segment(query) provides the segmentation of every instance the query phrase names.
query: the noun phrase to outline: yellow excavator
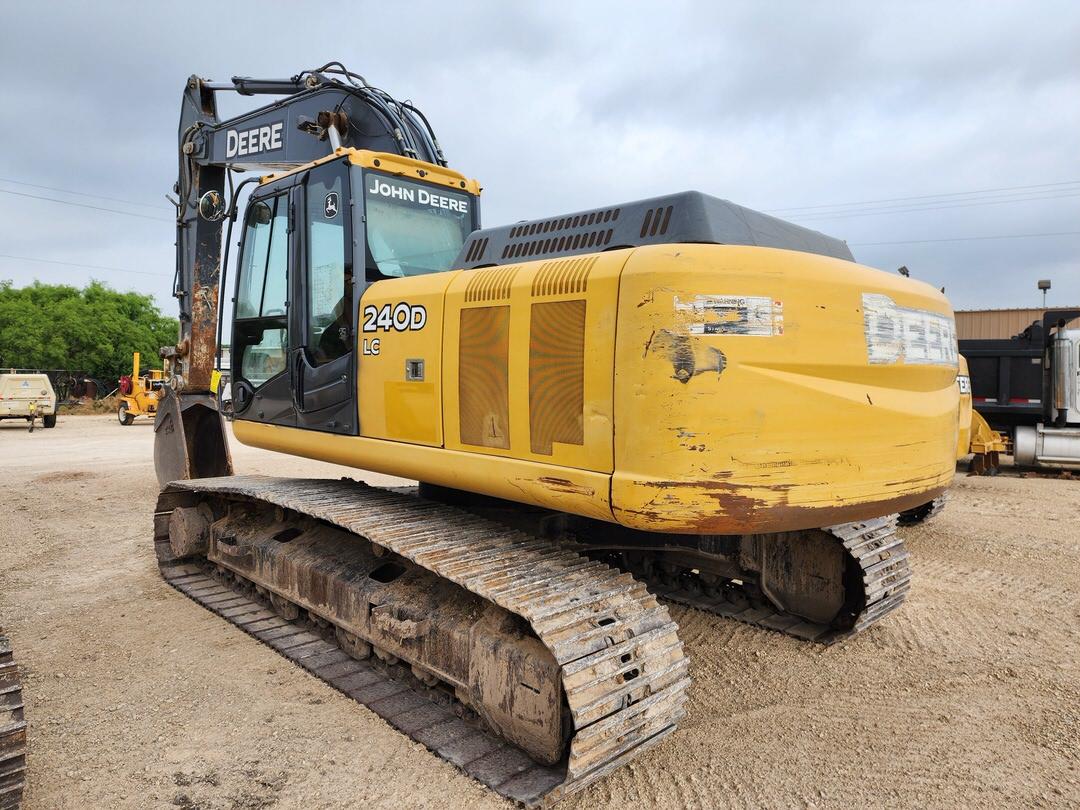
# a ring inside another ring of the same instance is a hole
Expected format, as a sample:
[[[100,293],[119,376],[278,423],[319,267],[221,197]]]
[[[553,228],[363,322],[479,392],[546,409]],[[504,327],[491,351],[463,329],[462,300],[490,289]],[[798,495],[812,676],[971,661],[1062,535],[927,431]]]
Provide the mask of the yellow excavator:
[[[821,644],[851,638],[902,605],[911,575],[896,516],[940,497],[953,478],[958,440],[958,361],[952,309],[943,294],[926,284],[858,265],[842,241],[701,193],[685,192],[489,228],[479,226],[480,184],[450,168],[425,116],[336,63],[281,79],[188,80],[180,120],[176,284],[181,326],[178,343],[163,350],[168,378],[156,419],[155,464],[162,487],[155,514],[155,545],[162,574],[171,585],[320,677],[500,794],[526,805],[552,802],[595,781],[664,739],[684,715],[690,670],[667,600]],[[231,378],[235,439],[247,445],[419,481],[419,487],[392,490],[351,481],[235,476],[211,380],[225,320],[231,323]],[[275,96],[264,107],[225,121],[217,118],[216,93]],[[230,281],[228,251],[239,219],[241,247]]]

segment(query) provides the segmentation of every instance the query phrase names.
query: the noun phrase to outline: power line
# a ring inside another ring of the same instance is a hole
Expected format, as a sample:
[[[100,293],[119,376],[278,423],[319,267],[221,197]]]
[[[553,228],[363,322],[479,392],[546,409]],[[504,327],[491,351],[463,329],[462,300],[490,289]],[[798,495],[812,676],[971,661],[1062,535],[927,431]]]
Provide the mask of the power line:
[[[765,213],[772,213],[798,211],[806,211],[827,208],[836,208],[883,203],[919,200],[980,194],[997,192],[1047,188],[1051,187],[1078,184],[1080,180],[1022,186],[1002,187],[986,189],[915,196],[858,201],[853,202],[766,209]]]
[[[1043,194],[1029,190],[1036,189],[1044,191],[1060,187],[1080,184],[1080,180],[1050,183],[991,188],[965,191],[809,206],[765,209],[769,213],[789,212],[788,216],[805,222],[893,214],[915,213],[925,211],[1046,200],[1080,196],[1080,190],[1061,189],[1064,193]],[[169,222],[173,220],[114,209],[4,189],[0,189],[2,193],[156,221]],[[108,197],[0,177],[0,182],[4,182],[98,199],[113,199]],[[945,200],[940,198],[958,198],[997,193],[998,192],[1014,192],[1004,197],[994,197],[970,201]],[[883,203],[912,201],[929,200],[926,204],[910,203],[906,206],[884,206],[860,211],[858,207],[873,206]],[[116,200],[121,203],[149,208],[156,207],[132,201]],[[849,211],[823,210],[853,208]]]
[[[807,212],[894,202],[905,202],[919,200],[934,200],[942,202],[950,202],[939,198],[958,197],[987,194],[1001,192],[1022,192],[1037,189],[1044,190],[1062,186],[1079,185],[1079,180],[1037,184],[991,188],[953,192],[837,203],[764,209],[765,213],[773,213],[803,211]],[[78,196],[112,201],[118,203],[157,210],[161,210],[164,206],[114,198],[110,196],[100,195],[6,178],[0,178],[0,182],[53,191]],[[38,199],[47,199],[58,202],[67,202],[50,198],[36,197]],[[18,193],[9,191],[5,193]]]
[[[130,212],[59,199],[13,191],[5,189],[0,189],[0,193],[41,200],[49,201],[57,203],[124,215],[139,218],[156,221],[167,222],[174,222],[174,220],[160,217],[156,217]]]
[[[1080,190],[1063,193],[1017,199],[993,200],[978,202],[970,202],[945,205],[931,205],[920,207],[873,210],[844,213],[826,213],[803,216],[796,214],[790,215],[792,219],[804,222],[824,220],[854,218],[870,216],[894,214],[915,213],[923,211],[929,211],[1003,204],[1077,197],[1080,196]]]
[[[932,243],[960,241],[973,241],[1022,238],[1051,237],[1080,235],[1080,231],[1067,231],[1065,232],[1052,232],[1004,235],[991,235],[960,237],[874,242],[858,243],[859,242],[849,243],[849,246],[874,246],[908,244]]]
[[[0,254],[0,258],[51,264],[110,271],[130,273],[150,276],[158,278],[167,278],[168,274],[114,267],[93,265],[30,257],[5,254]]]
[[[933,200],[928,204],[914,204],[910,207],[890,206],[870,210],[840,213],[824,211],[805,215],[791,214],[793,218],[805,221],[851,218],[887,214],[915,213],[915,212],[1075,197],[1080,196],[1080,190],[1061,189],[1062,193],[1041,194],[1025,190],[1040,189],[1047,191],[1055,187],[1080,184],[1080,180],[915,196],[766,210],[772,213],[838,208],[915,200]],[[877,246],[1023,238],[1033,238],[1080,235],[1080,231],[1066,231],[1028,234],[998,235],[855,243],[850,246]],[[0,189],[2,193],[156,221],[174,222],[169,219],[4,189]],[[113,267],[93,265],[0,254],[2,258],[152,276],[162,278],[163,274]],[[108,199],[112,198],[59,188],[0,178],[3,182],[93,198]],[[947,201],[938,198],[991,194],[997,192],[1015,192],[1003,198],[991,198],[975,201]],[[147,204],[121,200],[116,201],[121,203],[149,208],[155,207]],[[952,204],[937,205],[938,201]]]
[[[864,210],[871,213],[880,212],[919,210],[931,210],[941,207],[948,207],[960,205],[973,205],[991,202],[1020,202],[1032,199],[1052,198],[1080,193],[1080,188],[1063,188],[1059,189],[1046,189],[1038,191],[1016,192],[1000,195],[992,195],[975,198],[906,203],[878,206],[867,206],[863,208],[853,208],[847,211],[832,211],[810,212],[805,214],[793,213],[788,216],[795,218],[822,218],[840,215],[846,215]]]
[[[15,180],[7,178],[0,178],[0,182],[63,193],[78,196],[96,199],[101,199],[123,204],[147,208],[155,210],[163,210],[165,206],[159,205],[153,205],[145,203],[119,199],[109,196],[92,194],[56,187],[42,185]]]

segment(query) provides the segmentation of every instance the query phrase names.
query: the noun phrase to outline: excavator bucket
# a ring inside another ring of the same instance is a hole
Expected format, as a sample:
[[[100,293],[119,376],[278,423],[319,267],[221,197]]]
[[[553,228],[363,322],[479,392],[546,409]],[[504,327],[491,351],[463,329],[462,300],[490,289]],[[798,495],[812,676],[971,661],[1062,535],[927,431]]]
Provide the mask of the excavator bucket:
[[[232,475],[232,463],[223,419],[212,395],[184,395],[182,398],[167,386],[158,406],[155,422],[155,441],[154,454],[155,470],[159,485],[163,488],[171,481]]]

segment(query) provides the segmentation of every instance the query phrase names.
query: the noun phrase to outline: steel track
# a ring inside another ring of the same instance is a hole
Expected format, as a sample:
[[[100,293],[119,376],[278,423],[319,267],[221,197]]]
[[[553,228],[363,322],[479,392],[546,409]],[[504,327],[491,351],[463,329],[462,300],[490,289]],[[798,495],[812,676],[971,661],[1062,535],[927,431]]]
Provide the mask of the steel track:
[[[594,546],[574,529],[549,538],[564,547],[610,564],[630,573],[663,600],[688,606],[754,626],[783,633],[799,639],[829,645],[856,635],[901,606],[910,587],[911,572],[906,549],[896,530],[900,516],[893,514],[870,520],[836,525],[822,530],[836,537],[850,559],[858,565],[860,594],[850,601],[861,606],[859,612],[827,624],[813,622],[783,611],[742,583],[730,580],[719,585],[709,584],[688,566],[674,574],[628,565],[622,555],[606,546]],[[463,508],[507,526],[515,525],[505,509],[482,504]],[[922,522],[936,516],[945,506],[946,494],[925,505]],[[393,491],[416,497],[419,493],[417,486],[404,486]]]
[[[751,603],[738,586],[710,587],[688,569],[674,578],[646,580],[651,591],[664,599],[756,626],[784,633],[803,640],[831,644],[854,636],[882,619],[901,605],[910,587],[911,573],[907,552],[902,541],[896,534],[896,515],[839,525],[823,529],[841,542],[847,554],[859,566],[862,595],[860,611],[841,627],[813,622],[787,613],[761,600]]]
[[[19,807],[23,794],[25,771],[26,725],[19,672],[13,658],[10,640],[0,633],[0,810],[14,810]]]
[[[947,494],[943,494],[928,503],[910,510],[900,513],[898,519],[898,524],[902,526],[908,526],[921,524],[934,518],[943,511],[947,501]]]
[[[689,681],[688,663],[667,610],[633,577],[576,553],[452,507],[348,481],[230,477],[172,483],[161,495],[155,517],[155,539],[163,577],[181,592],[225,618],[386,719],[392,725],[507,798],[529,806],[551,803],[587,786],[670,735],[683,715]],[[353,533],[525,619],[561,666],[563,687],[574,730],[564,761],[554,768],[538,764],[514,746],[457,718],[452,708],[434,702],[407,682],[387,677],[371,665],[349,659],[336,645],[298,622],[286,621],[250,597],[233,592],[190,561],[172,561],[168,548],[168,522],[173,509],[195,498],[256,501],[317,519]]]

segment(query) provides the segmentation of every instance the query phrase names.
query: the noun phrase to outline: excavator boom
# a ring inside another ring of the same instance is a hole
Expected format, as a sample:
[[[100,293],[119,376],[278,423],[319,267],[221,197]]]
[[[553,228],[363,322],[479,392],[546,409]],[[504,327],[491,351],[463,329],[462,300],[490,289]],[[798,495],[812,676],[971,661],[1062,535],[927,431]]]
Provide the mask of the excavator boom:
[[[220,366],[221,308],[223,223],[227,222],[229,235],[236,217],[237,188],[233,188],[232,173],[253,170],[289,170],[325,157],[338,148],[362,148],[399,154],[438,165],[446,165],[441,149],[423,114],[409,103],[400,103],[335,62],[285,79],[256,79],[236,77],[230,82],[216,84],[191,75],[183,93],[179,128],[176,259],[174,293],[179,305],[180,329],[177,344],[161,349],[170,380],[156,420],[155,465],[159,483],[188,478],[228,475],[233,468],[211,381],[215,368]],[[284,96],[258,109],[222,121],[217,114],[217,93],[234,92],[243,96],[267,95]],[[226,205],[226,186],[231,191],[230,204]]]

